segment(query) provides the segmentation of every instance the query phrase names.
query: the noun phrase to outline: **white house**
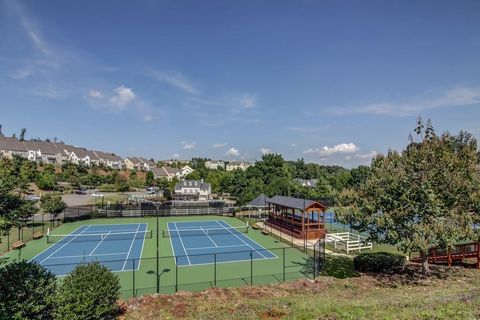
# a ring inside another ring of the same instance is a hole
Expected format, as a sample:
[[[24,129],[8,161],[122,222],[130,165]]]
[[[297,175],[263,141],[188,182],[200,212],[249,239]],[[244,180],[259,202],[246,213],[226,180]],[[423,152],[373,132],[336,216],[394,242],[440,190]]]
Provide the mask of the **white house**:
[[[208,160],[205,162],[205,166],[206,168],[215,170],[221,168],[221,169],[225,169],[225,162],[220,160]]]
[[[192,168],[187,165],[185,166],[181,169],[181,177],[185,177],[186,176],[194,171]]]
[[[239,161],[231,161],[226,164],[226,171],[232,171],[237,170],[239,169],[244,171],[245,170],[249,167],[254,165],[255,164],[251,162]]]
[[[211,192],[211,185],[208,183],[206,183],[202,180],[186,180],[179,182],[175,185],[174,194],[173,196],[175,200],[193,200],[206,201],[212,199]]]
[[[107,167],[115,169],[122,169],[124,165],[124,162],[122,158],[112,153],[108,153],[100,151],[94,151],[94,152],[97,156],[99,158],[99,162],[101,165],[105,165]]]

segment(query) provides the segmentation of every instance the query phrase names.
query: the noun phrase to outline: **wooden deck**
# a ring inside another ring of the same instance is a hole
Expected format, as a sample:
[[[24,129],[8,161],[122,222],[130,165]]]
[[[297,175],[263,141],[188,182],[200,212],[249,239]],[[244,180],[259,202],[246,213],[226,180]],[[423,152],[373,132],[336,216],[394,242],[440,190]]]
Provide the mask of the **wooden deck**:
[[[428,258],[428,263],[439,264],[446,264],[450,266],[455,262],[461,261],[468,258],[477,258],[477,268],[480,269],[480,243],[466,243],[462,244],[456,245],[453,249],[447,250],[440,248],[435,248],[430,251]],[[412,257],[409,261],[416,262],[421,262],[421,257]]]

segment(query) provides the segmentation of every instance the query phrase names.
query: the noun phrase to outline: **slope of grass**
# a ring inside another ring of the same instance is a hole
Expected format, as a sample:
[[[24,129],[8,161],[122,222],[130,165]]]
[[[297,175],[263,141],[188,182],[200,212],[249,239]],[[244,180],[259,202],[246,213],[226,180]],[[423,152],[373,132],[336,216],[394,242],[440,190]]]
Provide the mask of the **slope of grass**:
[[[341,279],[330,277],[320,277],[315,283],[304,280],[276,285],[247,287],[232,289],[213,289],[197,293],[179,293],[175,295],[146,296],[138,299],[127,301],[125,319],[476,319],[480,318],[480,271],[471,269],[446,269],[440,268],[430,277],[423,277],[415,270],[410,269],[405,274],[397,276],[374,276],[351,274],[349,278]]]

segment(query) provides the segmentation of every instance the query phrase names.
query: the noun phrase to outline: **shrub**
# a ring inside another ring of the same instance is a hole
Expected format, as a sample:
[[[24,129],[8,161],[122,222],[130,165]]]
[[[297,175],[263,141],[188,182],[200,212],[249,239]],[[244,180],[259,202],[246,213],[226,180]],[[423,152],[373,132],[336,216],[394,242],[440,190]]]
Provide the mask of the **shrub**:
[[[406,260],[405,256],[398,254],[391,253],[385,252],[378,252],[376,253],[364,253],[360,254],[354,258],[354,264],[355,270],[362,272],[367,272],[388,273],[393,272],[396,270],[405,266]]]
[[[54,300],[56,287],[56,279],[54,274],[38,264],[24,261],[20,261],[9,264],[0,270],[0,319],[53,319]]]
[[[108,268],[97,263],[78,265],[70,274],[66,276],[59,288],[57,295],[57,306],[55,314],[55,319],[69,320],[70,319],[114,319],[119,313],[119,308],[116,302],[119,298],[120,294],[120,285],[118,276],[112,273]]]

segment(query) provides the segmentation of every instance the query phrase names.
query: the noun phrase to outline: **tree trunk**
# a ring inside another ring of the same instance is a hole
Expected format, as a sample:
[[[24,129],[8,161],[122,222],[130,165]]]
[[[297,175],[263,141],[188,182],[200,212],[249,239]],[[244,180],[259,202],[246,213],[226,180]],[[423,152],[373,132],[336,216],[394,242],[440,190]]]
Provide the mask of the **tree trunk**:
[[[422,273],[425,274],[429,274],[430,270],[429,269],[428,257],[428,253],[420,252],[422,264]]]

